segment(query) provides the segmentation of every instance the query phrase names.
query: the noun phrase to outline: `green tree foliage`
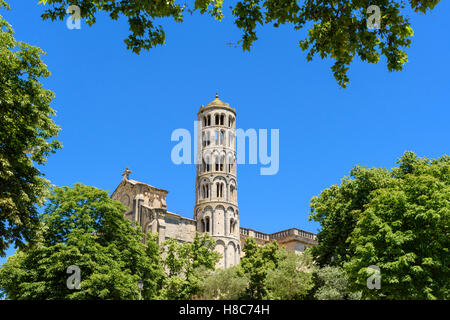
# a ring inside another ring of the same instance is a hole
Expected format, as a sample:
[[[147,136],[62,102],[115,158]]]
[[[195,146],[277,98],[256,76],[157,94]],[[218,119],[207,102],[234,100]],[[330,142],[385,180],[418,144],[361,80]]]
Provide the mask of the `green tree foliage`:
[[[369,169],[357,168],[353,173],[354,180],[345,179],[340,186],[334,186],[322,192],[320,196],[312,201],[313,219],[320,222],[323,228],[319,235],[319,244],[313,252],[321,262],[331,261],[334,256],[334,263],[345,267],[354,291],[362,291],[362,298],[408,299],[446,299],[450,298],[448,280],[450,276],[449,268],[450,210],[450,157],[446,156],[436,159],[418,158],[413,152],[407,152],[398,160],[399,166],[390,171],[379,169]],[[369,266],[377,266],[381,273],[381,289],[369,289],[368,280],[372,273]]]
[[[321,229],[318,235],[318,245],[312,248],[312,252],[316,261],[320,266],[329,265],[340,265],[349,258],[349,238],[361,214],[365,209],[365,205],[368,203],[371,192],[380,188],[387,186],[390,179],[390,174],[389,170],[377,168],[368,169],[357,165],[350,173],[350,177],[346,177],[342,180],[341,185],[333,185],[329,188],[322,191],[319,196],[313,197],[310,204],[311,210],[310,219],[321,223]]]
[[[446,156],[432,160],[421,158],[412,153],[406,153],[400,160],[400,167],[393,169],[393,178],[388,186],[373,192],[369,203],[358,221],[350,241],[351,249],[355,254],[345,266],[357,288],[363,289],[363,296],[370,298],[405,299],[449,299],[450,259],[449,251],[450,243],[450,157]],[[367,290],[367,277],[371,274],[366,268],[371,265],[379,266],[381,274],[381,290]]]
[[[265,282],[269,299],[282,300],[299,300],[305,298],[310,290],[313,288],[313,270],[315,269],[313,265],[312,255],[308,252],[300,254],[291,251],[287,251],[283,248],[280,249],[278,267],[270,270],[267,274]]]
[[[284,299],[288,300],[295,299],[302,299],[306,297],[313,286],[312,274],[315,268],[313,264],[312,255],[308,252],[301,254],[290,252],[279,246],[275,240],[263,246],[259,246],[254,238],[247,238],[243,250],[245,254],[241,261],[241,269],[248,280],[248,286],[245,293],[241,298],[248,299]]]
[[[244,50],[250,50],[253,42],[257,40],[256,29],[260,26],[271,24],[275,27],[286,24],[291,26],[296,30],[306,30],[304,39],[299,42],[299,47],[306,52],[308,62],[314,57],[329,58],[335,61],[331,69],[340,86],[345,87],[349,81],[347,74],[349,66],[355,57],[370,63],[378,63],[382,55],[386,60],[388,71],[399,71],[407,61],[407,55],[403,48],[410,46],[413,33],[406,10],[425,13],[436,6],[439,0],[420,1],[412,0],[399,0],[395,1],[381,0],[374,2],[369,0],[349,1],[340,0],[328,1],[265,0],[241,0],[230,6],[236,25],[243,33],[241,44]],[[165,43],[165,33],[162,26],[154,24],[161,18],[169,18],[176,22],[183,22],[184,12],[206,14],[218,20],[223,18],[223,0],[197,0],[181,5],[172,0],[141,1],[73,0],[43,0],[39,2],[50,5],[42,15],[43,19],[60,20],[66,18],[66,9],[71,5],[79,5],[82,16],[90,26],[96,22],[96,16],[101,12],[107,12],[113,21],[122,16],[128,19],[130,34],[125,41],[127,48],[139,53],[143,49],[148,49]],[[380,9],[380,28],[372,30],[367,27],[367,20],[371,20],[371,12],[367,13],[368,8],[375,3]]]
[[[344,271],[341,267],[325,266],[325,267],[317,269],[314,274],[314,283],[313,298],[319,300],[342,300],[346,299],[355,300],[360,298],[361,294],[360,292],[352,293],[349,288],[349,283],[348,278]]]
[[[314,269],[312,255],[308,252],[301,254],[297,254],[293,252],[289,252],[278,246],[277,242],[273,242],[265,246],[258,247],[253,238],[246,238],[247,243],[244,249],[245,255],[241,260],[241,265],[236,266],[224,270],[220,269],[206,274],[205,279],[201,284],[199,298],[204,299],[224,299],[228,300],[243,299],[279,299],[286,300],[301,299],[305,298],[313,286],[313,281],[312,276]]]
[[[241,261],[241,266],[244,273],[249,279],[249,284],[245,298],[250,299],[259,299],[267,298],[268,292],[266,285],[267,274],[271,270],[277,268],[280,256],[279,253],[279,246],[277,242],[273,241],[264,246],[258,246],[254,238],[248,237],[244,246],[243,251],[245,254]]]
[[[125,220],[123,213],[126,209],[120,202],[110,199],[106,191],[76,183],[73,188],[66,187],[54,188],[41,219],[41,228],[36,242],[17,251],[0,269],[0,288],[9,299],[138,299],[139,293],[137,283],[140,278],[144,283],[143,298],[152,299],[158,295],[164,275],[160,262],[159,252],[154,238],[148,239],[148,247],[142,243],[143,233],[139,230],[132,227],[129,221]],[[79,290],[67,288],[67,268],[72,265],[78,266],[81,272],[81,281]]]
[[[163,243],[162,247],[163,255],[163,265],[167,275],[161,293],[161,299],[178,300],[183,300],[190,299],[199,294],[201,285],[205,274],[208,270],[214,270],[217,263],[220,259],[220,254],[214,250],[215,246],[215,240],[208,234],[200,235],[197,233],[192,243],[179,243],[177,240],[169,239]]]
[[[242,299],[245,295],[249,282],[248,278],[243,272],[239,265],[224,269],[218,269],[213,272],[209,271],[204,273],[204,278],[200,285],[200,290],[198,296],[199,299],[210,300],[235,300]]]
[[[47,160],[48,155],[61,147],[60,142],[51,139],[58,135],[59,128],[52,119],[56,112],[49,106],[54,97],[54,93],[44,88],[38,80],[51,76],[41,58],[45,53],[40,49],[16,40],[11,26],[0,14],[0,256],[5,256],[5,252],[11,243],[18,247],[23,247],[24,243],[34,240],[38,224],[38,215],[36,204],[41,205],[48,188],[48,181],[43,178],[41,172],[33,164],[43,165]],[[4,0],[0,0],[0,9],[9,9],[8,5]]]

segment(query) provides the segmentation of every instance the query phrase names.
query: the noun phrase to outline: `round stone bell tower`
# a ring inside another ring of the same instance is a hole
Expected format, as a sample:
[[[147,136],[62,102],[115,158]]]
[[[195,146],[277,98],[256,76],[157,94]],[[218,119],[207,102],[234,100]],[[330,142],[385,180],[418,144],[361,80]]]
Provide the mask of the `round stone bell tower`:
[[[198,142],[196,188],[196,201],[194,218],[197,222],[197,231],[201,233],[209,233],[216,241],[216,250],[223,256],[217,267],[225,268],[239,264],[241,249],[239,223],[239,215],[237,201],[236,156],[236,145],[235,130],[236,110],[220,100],[216,93],[216,98],[205,106],[201,106],[198,115]]]

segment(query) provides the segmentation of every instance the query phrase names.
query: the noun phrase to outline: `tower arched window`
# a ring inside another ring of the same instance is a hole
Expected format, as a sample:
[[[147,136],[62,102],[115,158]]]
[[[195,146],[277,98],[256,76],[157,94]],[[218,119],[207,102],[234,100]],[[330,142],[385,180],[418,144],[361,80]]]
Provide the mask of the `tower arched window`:
[[[220,163],[219,157],[217,154],[215,157],[215,171],[219,171],[219,161]]]
[[[210,166],[211,164],[211,158],[208,154],[206,157],[206,172],[210,172],[211,168]]]
[[[230,219],[230,234],[233,234],[234,232],[235,227],[235,223],[234,219]]]
[[[225,145],[225,132],[226,131],[222,130],[220,132],[220,142],[219,140],[220,145]]]
[[[217,114],[215,116],[215,125],[219,125],[220,121],[220,116],[221,115]]]
[[[234,147],[234,136],[233,132],[229,132],[228,145],[230,147]]]
[[[230,154],[227,158],[228,172],[231,173],[232,173],[234,162],[234,160],[232,156]]]
[[[205,132],[202,132],[202,146],[205,147],[206,147],[206,136]]]
[[[206,219],[201,219],[201,232],[205,232],[206,231],[205,220]]]
[[[219,145],[220,143],[219,131],[217,129],[215,132],[215,145]]]
[[[209,184],[207,183],[203,183],[201,187],[201,191],[202,199],[208,199],[209,197]]]
[[[211,124],[211,115],[208,115],[207,118],[207,126],[210,126]]]
[[[200,168],[200,172],[202,172],[202,173],[206,171],[206,163],[204,159],[202,159],[202,163]]]
[[[225,116],[226,115],[222,114],[220,116],[220,125],[224,125],[224,122]]]
[[[208,132],[210,131],[206,132],[206,146],[209,146],[211,142],[210,139],[210,132]]]
[[[219,171],[224,171],[224,164],[225,156],[222,155],[220,158],[219,167]]]
[[[235,197],[235,187],[236,186],[232,185],[230,187],[230,200],[233,201]]]
[[[210,187],[209,184],[206,184],[205,187],[206,194],[206,198],[209,198],[209,191]]]
[[[223,188],[224,184],[220,182],[217,182],[216,185],[216,194],[217,198],[222,198],[223,196]]]
[[[204,132],[202,132],[202,146],[205,147],[210,145],[210,132],[208,131]]]
[[[205,228],[206,232],[210,232],[210,219],[208,215],[205,219]]]

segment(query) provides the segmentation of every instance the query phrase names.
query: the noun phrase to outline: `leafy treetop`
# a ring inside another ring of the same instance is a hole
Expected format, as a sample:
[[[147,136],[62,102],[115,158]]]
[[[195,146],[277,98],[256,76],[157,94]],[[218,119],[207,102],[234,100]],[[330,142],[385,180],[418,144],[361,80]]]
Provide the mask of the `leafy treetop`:
[[[275,27],[286,24],[291,25],[294,30],[307,29],[305,38],[299,41],[300,48],[307,53],[307,61],[311,60],[316,56],[333,59],[334,63],[331,69],[339,85],[345,88],[349,81],[347,74],[350,65],[356,56],[369,63],[378,63],[383,55],[386,60],[388,71],[399,71],[407,61],[407,55],[403,48],[410,46],[413,32],[405,10],[410,9],[416,12],[425,13],[435,7],[440,0],[419,1],[415,0],[380,0],[376,2],[369,0],[357,0],[349,1],[339,0],[327,1],[307,0],[303,1],[291,0],[240,0],[230,7],[236,25],[243,33],[241,42],[243,50],[249,50],[258,37],[256,31],[258,27],[271,24]],[[50,6],[42,15],[42,19],[61,20],[65,18],[67,8],[71,5],[77,5],[81,10],[81,17],[90,25],[96,24],[96,17],[99,12],[107,12],[113,21],[123,16],[128,19],[130,34],[125,41],[127,48],[138,54],[143,49],[148,49],[165,43],[165,33],[162,25],[156,25],[156,21],[161,18],[169,18],[176,22],[183,22],[184,12],[206,14],[220,21],[223,17],[223,0],[196,0],[190,3],[178,4],[173,0],[112,1],[106,0],[41,0],[39,2]],[[369,30],[367,26],[368,14],[366,9],[375,4],[381,9],[379,29]]]

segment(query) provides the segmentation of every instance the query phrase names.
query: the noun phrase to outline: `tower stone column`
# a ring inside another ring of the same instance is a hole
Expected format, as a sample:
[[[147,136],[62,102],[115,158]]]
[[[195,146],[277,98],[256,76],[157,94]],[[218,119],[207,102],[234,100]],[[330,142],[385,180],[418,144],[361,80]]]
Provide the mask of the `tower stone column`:
[[[239,263],[241,250],[239,222],[239,214],[237,200],[236,157],[236,140],[235,132],[236,114],[235,109],[220,100],[216,93],[216,98],[205,106],[201,106],[198,115],[198,142],[196,188],[196,201],[194,218],[197,222],[197,232],[202,233],[209,233],[216,241],[216,250],[223,256],[217,266],[224,268],[230,267]]]

